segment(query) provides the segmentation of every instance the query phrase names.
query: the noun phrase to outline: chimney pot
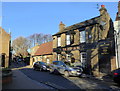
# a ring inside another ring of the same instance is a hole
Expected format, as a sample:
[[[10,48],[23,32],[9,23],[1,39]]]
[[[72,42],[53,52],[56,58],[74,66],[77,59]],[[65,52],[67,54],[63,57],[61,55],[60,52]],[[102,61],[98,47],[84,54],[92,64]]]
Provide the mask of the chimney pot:
[[[60,24],[63,24],[61,20]]]
[[[101,7],[105,7],[105,5],[101,5]]]

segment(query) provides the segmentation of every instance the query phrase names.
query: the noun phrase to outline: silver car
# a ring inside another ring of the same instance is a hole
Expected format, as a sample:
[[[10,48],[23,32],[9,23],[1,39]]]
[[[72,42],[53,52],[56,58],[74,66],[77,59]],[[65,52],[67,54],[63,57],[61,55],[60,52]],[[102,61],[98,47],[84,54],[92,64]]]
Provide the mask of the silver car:
[[[72,76],[81,76],[81,75],[83,71],[82,67],[78,66],[79,67],[72,67],[65,64],[64,62],[60,61],[53,61],[53,62],[50,66],[50,73],[58,73],[63,74],[67,77]]]

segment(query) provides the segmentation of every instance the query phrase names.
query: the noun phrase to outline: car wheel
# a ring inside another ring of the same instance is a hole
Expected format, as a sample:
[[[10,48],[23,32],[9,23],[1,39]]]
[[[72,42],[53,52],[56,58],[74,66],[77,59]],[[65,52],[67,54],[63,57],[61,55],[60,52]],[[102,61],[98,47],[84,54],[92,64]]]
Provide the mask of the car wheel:
[[[33,70],[36,70],[35,66],[34,68],[33,66]]]
[[[58,72],[55,68],[53,72],[54,74],[58,74]]]
[[[42,68],[40,68],[39,71],[42,71]]]
[[[70,76],[68,71],[65,71],[64,73],[65,77],[69,77]]]

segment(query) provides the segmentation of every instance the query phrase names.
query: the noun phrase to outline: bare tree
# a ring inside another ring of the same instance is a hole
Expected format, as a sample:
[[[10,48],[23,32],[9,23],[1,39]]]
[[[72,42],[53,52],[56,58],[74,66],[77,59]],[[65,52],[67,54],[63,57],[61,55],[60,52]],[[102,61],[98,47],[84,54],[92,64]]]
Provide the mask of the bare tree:
[[[46,34],[38,33],[40,34],[36,33],[32,35],[31,35],[27,38],[30,42],[31,43],[31,47],[35,46],[36,44],[40,44],[45,43],[51,41],[52,41],[52,35],[48,34]]]
[[[48,34],[45,34],[43,37],[44,44],[45,43],[51,41],[52,41],[52,35]]]
[[[20,55],[25,56],[29,53],[27,51],[30,46],[30,42],[27,40],[28,39],[21,36],[19,37],[14,40],[13,39],[12,45],[13,49],[17,55]]]

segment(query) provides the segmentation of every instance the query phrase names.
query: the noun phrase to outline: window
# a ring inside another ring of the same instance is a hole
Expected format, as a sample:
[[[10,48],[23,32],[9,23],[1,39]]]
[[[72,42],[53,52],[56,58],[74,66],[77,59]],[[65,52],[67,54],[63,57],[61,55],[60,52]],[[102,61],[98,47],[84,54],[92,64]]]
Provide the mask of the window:
[[[83,68],[86,64],[86,60],[87,56],[86,52],[82,52],[80,53],[81,55],[81,61]]]
[[[59,63],[60,62],[56,61],[52,63],[55,65],[58,65]]]
[[[61,39],[62,38],[58,37],[58,47],[61,46]]]
[[[70,45],[70,35],[67,35],[66,38],[66,44],[69,45]]]
[[[82,43],[86,42],[85,33],[85,31],[81,31],[80,34],[80,43]]]
[[[71,59],[69,54],[66,54],[66,57],[67,61],[71,62]]]
[[[58,61],[60,61],[60,54],[57,55]]]
[[[47,58],[47,62],[45,63],[50,64],[50,60],[51,59]]]

